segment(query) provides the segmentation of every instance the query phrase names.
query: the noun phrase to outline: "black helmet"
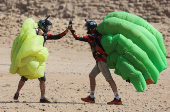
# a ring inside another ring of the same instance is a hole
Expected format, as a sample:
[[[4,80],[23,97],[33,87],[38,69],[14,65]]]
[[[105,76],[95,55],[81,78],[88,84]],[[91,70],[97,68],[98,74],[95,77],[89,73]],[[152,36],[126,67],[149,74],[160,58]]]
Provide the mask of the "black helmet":
[[[94,21],[88,21],[85,19],[86,22],[84,26],[82,27],[85,28],[88,30],[87,33],[88,34],[90,34],[93,29],[97,27],[97,23]]]
[[[50,15],[44,20],[40,20],[38,23],[39,28],[43,30],[44,33],[47,33],[49,30],[48,26],[53,24],[48,20],[47,20],[50,16]]]

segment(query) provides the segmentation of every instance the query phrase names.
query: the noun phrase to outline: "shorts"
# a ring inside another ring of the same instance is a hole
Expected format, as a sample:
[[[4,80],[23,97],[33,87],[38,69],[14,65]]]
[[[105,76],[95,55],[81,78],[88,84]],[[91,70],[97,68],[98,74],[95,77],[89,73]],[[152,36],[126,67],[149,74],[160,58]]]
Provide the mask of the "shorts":
[[[37,79],[41,82],[45,82],[46,80],[45,74],[44,72],[44,76]],[[23,76],[22,75],[21,80],[25,82],[25,81],[29,80],[25,77]]]
[[[94,77],[95,78],[101,71],[103,75],[105,77],[106,81],[111,80],[113,79],[110,72],[109,68],[106,62],[100,61],[99,60],[92,70],[89,75]]]

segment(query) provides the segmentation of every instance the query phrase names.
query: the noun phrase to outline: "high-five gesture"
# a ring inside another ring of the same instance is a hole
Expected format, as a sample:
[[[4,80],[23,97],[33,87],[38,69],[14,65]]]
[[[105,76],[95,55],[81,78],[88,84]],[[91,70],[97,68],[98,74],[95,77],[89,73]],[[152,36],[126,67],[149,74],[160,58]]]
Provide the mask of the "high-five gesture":
[[[72,29],[72,20],[70,20],[69,23],[68,28],[69,30]]]

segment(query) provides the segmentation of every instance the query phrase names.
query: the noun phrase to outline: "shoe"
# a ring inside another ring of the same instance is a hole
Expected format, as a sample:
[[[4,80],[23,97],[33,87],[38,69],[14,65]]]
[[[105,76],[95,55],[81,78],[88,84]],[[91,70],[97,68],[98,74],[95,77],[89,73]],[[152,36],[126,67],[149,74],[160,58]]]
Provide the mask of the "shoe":
[[[82,101],[91,103],[95,103],[95,98],[92,98],[89,96],[85,98],[81,98]]]
[[[114,100],[110,102],[109,102],[106,104],[113,105],[111,104],[120,105],[122,104],[121,97],[118,101],[115,97]]]
[[[15,93],[14,97],[13,98],[14,100],[18,100],[19,94],[20,93]]]
[[[42,98],[44,99],[40,99],[40,102],[43,103],[50,103],[50,101],[46,98]]]

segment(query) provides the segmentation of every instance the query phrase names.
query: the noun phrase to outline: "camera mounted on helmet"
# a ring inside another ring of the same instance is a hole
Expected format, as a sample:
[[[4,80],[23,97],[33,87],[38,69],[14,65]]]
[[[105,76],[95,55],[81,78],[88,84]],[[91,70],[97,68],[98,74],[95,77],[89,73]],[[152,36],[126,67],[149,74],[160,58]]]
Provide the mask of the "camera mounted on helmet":
[[[87,34],[90,34],[93,29],[97,27],[97,23],[94,21],[87,21],[87,19],[85,19],[86,23],[84,24],[83,28],[87,30]]]
[[[50,30],[50,26],[53,24],[48,20],[47,20],[50,16],[50,15],[44,20],[40,20],[38,23],[39,28],[45,33],[46,33]]]

